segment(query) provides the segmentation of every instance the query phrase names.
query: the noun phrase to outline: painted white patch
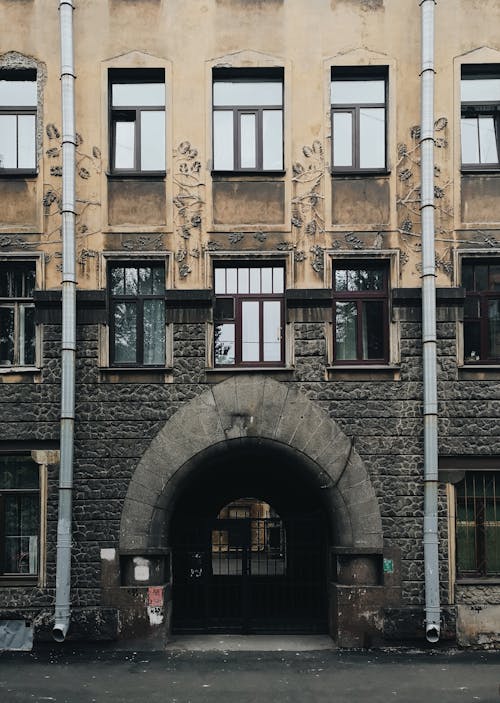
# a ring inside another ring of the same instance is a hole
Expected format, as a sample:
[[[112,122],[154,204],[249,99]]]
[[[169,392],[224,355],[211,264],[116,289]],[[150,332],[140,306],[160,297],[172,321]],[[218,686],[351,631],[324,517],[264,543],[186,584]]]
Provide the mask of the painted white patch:
[[[133,561],[134,565],[134,579],[137,581],[148,581],[150,576],[150,571],[149,567],[150,565],[149,560],[141,557],[134,557]]]
[[[163,624],[164,616],[163,608],[147,606],[147,610],[149,621],[151,626],[154,626]]]
[[[116,550],[113,548],[102,548],[100,551],[100,555],[102,560],[109,561],[113,561],[116,557]]]

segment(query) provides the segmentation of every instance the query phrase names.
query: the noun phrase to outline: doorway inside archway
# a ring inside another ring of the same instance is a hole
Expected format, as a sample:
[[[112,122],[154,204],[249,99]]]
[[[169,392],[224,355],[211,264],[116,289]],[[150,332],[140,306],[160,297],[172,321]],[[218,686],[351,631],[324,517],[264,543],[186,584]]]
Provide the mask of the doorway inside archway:
[[[327,567],[328,527],[317,484],[293,453],[249,440],[205,458],[189,473],[189,478],[181,488],[169,530],[173,553],[173,630],[177,632],[236,633],[308,633],[327,632]]]

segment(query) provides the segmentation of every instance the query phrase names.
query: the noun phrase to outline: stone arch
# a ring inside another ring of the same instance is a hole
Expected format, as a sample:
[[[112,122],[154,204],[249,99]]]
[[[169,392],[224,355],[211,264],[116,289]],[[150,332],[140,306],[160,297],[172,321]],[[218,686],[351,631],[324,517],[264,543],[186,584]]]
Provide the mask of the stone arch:
[[[165,548],[165,533],[157,525],[168,523],[169,509],[182,478],[200,455],[217,445],[221,448],[249,438],[257,438],[302,455],[304,469],[315,473],[330,519],[334,523],[337,546],[360,550],[380,551],[383,543],[381,520],[378,502],[363,461],[354,448],[351,441],[325,411],[290,384],[281,383],[269,378],[246,374],[232,377],[210,388],[180,408],[165,424],[152,441],[139,463],[130,482],[122,513],[120,535],[120,551],[125,552],[145,552]]]

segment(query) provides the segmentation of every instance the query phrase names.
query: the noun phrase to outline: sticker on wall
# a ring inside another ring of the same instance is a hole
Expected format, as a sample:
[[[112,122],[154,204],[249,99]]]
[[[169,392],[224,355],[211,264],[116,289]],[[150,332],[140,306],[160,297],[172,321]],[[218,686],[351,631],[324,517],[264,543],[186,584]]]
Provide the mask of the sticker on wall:
[[[383,569],[384,573],[392,574],[394,571],[394,566],[393,561],[392,559],[384,558],[383,561]]]

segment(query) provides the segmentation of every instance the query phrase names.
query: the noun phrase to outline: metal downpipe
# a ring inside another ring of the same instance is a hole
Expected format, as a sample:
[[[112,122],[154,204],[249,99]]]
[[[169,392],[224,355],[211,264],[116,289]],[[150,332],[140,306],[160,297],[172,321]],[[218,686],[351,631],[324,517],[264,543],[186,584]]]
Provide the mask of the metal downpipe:
[[[422,317],[423,373],[424,459],[424,527],[425,609],[425,624],[426,638],[431,644],[439,641],[440,633],[439,557],[438,552],[438,435],[437,430],[438,408],[437,404],[436,343],[436,292],[434,202],[434,15],[436,0],[421,0],[421,126],[421,207],[422,229]]]
[[[57,542],[55,623],[53,629],[53,637],[58,643],[65,640],[70,624],[71,539],[74,425],[75,409],[76,310],[75,200],[75,154],[76,148],[74,95],[73,0],[59,0],[60,22],[62,133],[62,238],[63,242],[62,275],[62,354],[60,448],[59,501]]]

